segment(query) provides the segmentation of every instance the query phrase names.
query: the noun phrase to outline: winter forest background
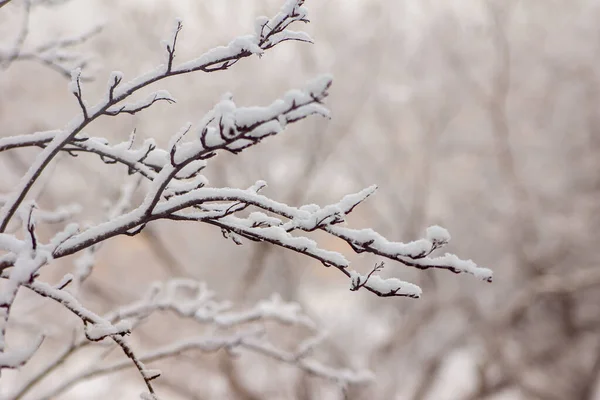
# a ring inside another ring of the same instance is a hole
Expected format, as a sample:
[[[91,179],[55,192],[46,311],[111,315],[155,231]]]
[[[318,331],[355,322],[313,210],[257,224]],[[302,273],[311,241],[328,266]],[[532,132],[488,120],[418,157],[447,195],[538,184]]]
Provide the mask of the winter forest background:
[[[453,235],[447,250],[495,271],[490,285],[469,275],[409,268],[388,260],[380,274],[412,282],[423,288],[422,298],[378,297],[364,290],[350,291],[349,279],[317,261],[269,244],[244,241],[240,247],[207,223],[154,221],[134,237],[120,236],[107,241],[93,253],[93,273],[76,290],[81,303],[101,316],[142,298],[154,282],[178,278],[204,282],[219,300],[233,303],[229,317],[254,322],[231,328],[227,323],[203,325],[169,312],[158,312],[127,338],[142,354],[199,334],[226,339],[241,329],[262,329],[277,349],[207,343],[150,364],[163,374],[153,381],[158,393],[169,399],[418,399],[453,400],[499,399],[600,400],[600,172],[600,2],[593,0],[422,0],[306,1],[310,24],[293,27],[308,32],[316,44],[289,41],[241,61],[226,71],[187,74],[162,81],[135,98],[166,88],[178,103],[159,102],[138,114],[99,119],[84,130],[90,136],[103,136],[113,144],[126,141],[135,128],[137,145],[152,136],[163,149],[187,120],[195,123],[229,91],[238,105],[265,105],[322,74],[330,72],[335,79],[325,102],[332,118],[309,117],[239,154],[220,153],[203,173],[214,187],[248,188],[263,178],[268,196],[289,205],[337,203],[344,195],[378,184],[378,191],[348,216],[349,226],[372,228],[389,239],[406,242],[424,237],[427,226],[441,225]],[[133,0],[11,1],[0,7],[0,138],[62,128],[81,108],[68,88],[71,65],[84,62],[82,88],[89,101],[102,98],[111,70],[121,70],[128,81],[164,62],[164,46],[178,17],[183,21],[175,59],[184,61],[255,30],[255,17],[275,15],[283,0]],[[145,385],[138,372],[108,340],[82,346],[60,358],[81,336],[82,322],[62,307],[23,289],[12,307],[6,343],[16,346],[33,341],[42,328],[46,339],[31,360],[20,368],[1,371],[0,399],[69,399],[138,398]],[[79,223],[104,221],[122,194],[122,184],[132,181],[125,168],[105,164],[95,155],[62,153],[32,190],[40,207],[51,211],[80,202]],[[33,147],[0,151],[0,193],[13,191],[41,149]],[[343,252],[358,272],[366,275],[382,258],[371,254],[354,254],[345,242],[319,232],[312,235],[326,249]],[[54,284],[74,268],[74,256],[42,268],[40,278]],[[316,369],[291,350],[300,345],[327,370]],[[39,235],[48,237],[62,229],[60,224],[41,225]],[[144,193],[134,192],[129,201],[140,204]]]

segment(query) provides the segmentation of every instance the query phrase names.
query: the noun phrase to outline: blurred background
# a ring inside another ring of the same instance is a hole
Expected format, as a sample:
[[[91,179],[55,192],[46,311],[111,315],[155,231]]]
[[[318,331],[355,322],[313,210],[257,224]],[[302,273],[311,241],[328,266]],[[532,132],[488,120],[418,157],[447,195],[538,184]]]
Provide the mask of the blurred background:
[[[197,122],[225,92],[232,92],[238,105],[263,105],[321,73],[332,73],[335,79],[327,103],[333,119],[309,119],[237,156],[222,154],[210,162],[205,174],[214,186],[248,187],[260,178],[268,181],[267,195],[290,205],[333,203],[344,195],[376,183],[380,190],[350,216],[352,227],[372,227],[391,240],[408,241],[420,238],[427,227],[438,223],[452,233],[449,251],[495,270],[493,285],[443,271],[423,272],[388,263],[383,273],[421,285],[425,293],[421,299],[379,298],[367,292],[350,292],[346,278],[311,260],[266,244],[248,243],[237,247],[214,227],[188,223],[159,222],[147,227],[139,236],[113,238],[100,249],[94,272],[82,289],[84,302],[99,313],[136,299],[154,281],[176,276],[203,280],[222,297],[247,305],[277,292],[286,300],[295,301],[330,334],[317,355],[332,365],[374,371],[375,383],[341,390],[334,384],[256,355],[191,354],[158,365],[164,372],[155,385],[173,399],[406,399],[419,400],[516,399],[585,400],[600,399],[600,27],[600,1],[590,0],[388,0],[318,1],[306,1],[311,23],[303,28],[316,40],[314,45],[291,42],[277,46],[260,58],[244,59],[229,71],[176,77],[151,87],[168,89],[178,101],[175,105],[159,104],[137,115],[102,119],[87,128],[87,135],[107,137],[113,144],[125,140],[134,128],[140,139],[154,137],[162,145],[188,121]],[[282,0],[127,0],[79,0],[32,7],[24,48],[33,48],[49,39],[81,35],[101,25],[102,31],[75,49],[90,58],[83,73],[95,79],[85,83],[84,94],[92,104],[104,92],[109,71],[121,70],[129,80],[164,61],[160,41],[167,37],[177,16],[185,21],[176,58],[182,62],[240,35],[252,32],[255,17],[275,14]],[[8,62],[6,52],[0,68],[0,137],[62,128],[79,110],[61,72],[32,60]],[[64,156],[52,165],[53,173],[38,186],[39,202],[49,209],[79,201],[84,207],[81,221],[99,222],[107,200],[114,200],[127,177],[125,169],[105,165],[94,155]],[[61,399],[133,398],[141,389],[139,378],[130,372],[88,380],[61,394]],[[39,149],[21,149],[0,154],[0,188],[4,193],[16,184]],[[23,295],[24,329],[42,319],[58,331],[78,323],[57,306],[28,302]],[[0,10],[0,48],[11,49],[25,20],[24,2],[14,0]],[[321,236],[322,247],[343,252],[363,274],[380,259],[355,255],[345,244]],[[149,348],[171,332],[174,321],[157,322],[134,339]],[[0,386],[8,392],[37,370],[34,361],[20,371],[1,375]],[[69,339],[59,334],[47,340],[39,360]],[[45,273],[56,280],[73,267],[67,258]]]

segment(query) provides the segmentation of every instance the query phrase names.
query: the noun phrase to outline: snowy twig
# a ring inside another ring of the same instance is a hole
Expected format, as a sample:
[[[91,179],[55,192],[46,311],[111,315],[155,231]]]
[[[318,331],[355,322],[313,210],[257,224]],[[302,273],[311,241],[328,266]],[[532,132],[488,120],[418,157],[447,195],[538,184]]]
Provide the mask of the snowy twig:
[[[76,98],[82,111],[83,117],[85,121],[89,118],[87,108],[84,102],[82,93],[81,82],[81,68],[77,68],[72,71],[71,76],[71,81],[69,85],[69,89]]]
[[[82,320],[86,326],[86,339],[75,340],[61,355],[23,386],[15,395],[15,399],[21,398],[36,384],[51,373],[59,365],[63,363],[90,340],[96,341],[108,336],[123,349],[128,359],[103,366],[96,363],[45,394],[42,398],[54,398],[74,385],[88,379],[117,372],[135,366],[147,383],[159,375],[160,371],[146,369],[145,364],[176,356],[194,349],[206,352],[215,352],[221,349],[244,349],[297,367],[313,375],[345,385],[363,383],[372,379],[372,374],[366,370],[357,372],[329,367],[309,357],[312,350],[322,342],[324,335],[318,331],[315,323],[301,311],[298,304],[283,302],[279,295],[258,303],[248,310],[233,311],[230,303],[216,301],[214,293],[208,290],[204,284],[184,279],[173,279],[167,282],[154,284],[146,295],[139,301],[115,310],[101,317],[85,309],[74,297],[62,290],[38,281],[24,285],[40,295],[59,302]],[[206,335],[183,339],[140,355],[135,355],[122,337],[157,311],[171,311],[184,318],[192,319],[202,325],[210,324],[221,329],[232,329],[258,322],[262,324],[270,320],[286,325],[305,326],[316,333],[301,343],[293,353],[276,347],[264,337],[264,328],[247,327],[232,334]],[[122,329],[123,321],[129,321]]]
[[[154,389],[149,379],[142,373],[145,369],[144,365],[137,357],[125,340],[123,336],[130,333],[130,329],[127,323],[123,321],[116,324],[112,324],[105,319],[83,307],[72,295],[63,290],[57,289],[45,283],[37,281],[23,285],[43,297],[49,298],[61,304],[67,309],[80,318],[86,325],[86,336],[88,340],[96,341],[108,336],[118,345],[139,371],[150,393],[155,394]]]
[[[365,286],[365,285],[374,273],[380,271],[384,268],[384,262],[379,263],[375,265],[375,266],[368,274],[364,279],[360,279],[363,277],[357,277],[357,279],[353,280],[352,285],[350,290],[355,291]]]
[[[357,253],[366,252],[382,256],[399,262],[405,265],[424,270],[430,268],[445,269],[455,273],[468,273],[488,282],[492,282],[492,271],[488,269],[479,267],[473,262],[469,260],[462,260],[450,253],[440,257],[430,258],[429,256],[432,252],[448,243],[450,239],[449,233],[443,228],[436,226],[428,228],[425,239],[407,243],[390,242],[376,232],[370,229],[356,230],[338,226],[329,226],[324,229],[329,233],[347,242]]]
[[[26,214],[20,218],[24,224],[22,229],[26,236],[24,240],[19,240],[14,237],[4,235],[0,237],[0,249],[11,252],[15,257],[13,267],[10,272],[6,275],[7,281],[0,293],[0,354],[4,353],[3,363],[0,363],[0,369],[12,366],[10,361],[14,358],[9,354],[23,354],[20,351],[7,353],[5,339],[7,326],[12,305],[21,286],[32,281],[37,274],[39,269],[51,260],[50,252],[43,249],[38,248],[38,241],[35,232],[35,224],[33,218],[33,210],[36,204],[30,203],[26,203],[27,208],[21,210]]]
[[[183,27],[181,19],[176,21],[176,26],[173,32],[172,38],[170,42],[166,43],[166,49],[168,57],[167,58],[167,72],[172,71],[173,63],[175,56],[175,52],[177,41],[178,36]]]
[[[5,231],[8,224],[19,206],[44,169],[55,156],[67,145],[89,124],[94,121],[112,107],[126,99],[139,90],[157,81],[173,76],[199,71],[209,72],[226,69],[241,59],[256,54],[262,54],[265,48],[269,48],[268,41],[275,34],[285,32],[284,22],[291,22],[301,20],[306,11],[300,12],[302,1],[287,1],[280,13],[272,19],[277,22],[273,27],[271,31],[263,36],[251,35],[238,38],[232,41],[228,46],[215,48],[196,59],[184,63],[169,70],[163,65],[148,73],[128,83],[119,85],[112,92],[112,97],[107,94],[105,98],[92,107],[85,107],[77,81],[70,83],[71,91],[75,93],[83,111],[82,115],[76,117],[68,124],[66,128],[58,132],[36,159],[0,211],[0,233]],[[111,82],[116,81],[112,75]]]

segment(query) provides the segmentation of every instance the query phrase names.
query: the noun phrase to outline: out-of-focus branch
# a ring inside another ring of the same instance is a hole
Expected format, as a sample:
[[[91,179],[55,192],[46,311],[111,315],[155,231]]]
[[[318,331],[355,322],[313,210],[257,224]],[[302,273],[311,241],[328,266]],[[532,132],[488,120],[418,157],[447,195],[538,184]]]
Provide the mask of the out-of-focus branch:
[[[531,304],[533,304],[538,297],[551,294],[573,294],[600,286],[600,268],[587,268],[580,270],[576,270],[565,276],[545,275],[532,280],[515,296],[510,304],[498,317],[499,325],[510,324],[519,319]]]
[[[155,392],[151,382],[156,376],[148,376],[143,363],[135,354],[123,337],[131,332],[130,326],[126,321],[122,321],[114,325],[101,317],[86,309],[72,296],[68,293],[61,289],[56,289],[47,284],[37,281],[29,284],[22,285],[42,296],[53,300],[61,304],[70,311],[82,320],[86,326],[86,336],[88,340],[95,341],[99,341],[106,337],[110,337],[123,351],[140,373],[149,392],[153,395]]]
[[[30,21],[32,10],[35,6],[44,5],[55,5],[50,1],[45,1],[25,0],[23,3],[23,19],[18,33],[12,46],[8,49],[0,52],[0,69],[6,69],[15,62],[28,61],[38,62],[51,68],[68,78],[72,69],[77,67],[82,68],[87,65],[88,60],[85,56],[71,50],[71,48],[87,41],[100,32],[101,28],[97,27],[86,32],[73,37],[48,42],[29,49],[24,46],[26,40],[29,35]],[[11,0],[0,2],[0,7],[6,5]],[[82,80],[91,80],[85,75]]]
[[[23,20],[21,23],[20,28],[14,41],[14,43],[9,50],[0,53],[0,68],[6,68],[14,61],[18,59],[22,50],[23,45],[29,34],[29,27],[31,11],[31,0],[25,0],[23,3]],[[8,3],[8,1],[4,3],[0,3],[0,7]]]
[[[120,340],[115,341],[125,352],[129,359],[106,365],[95,363],[42,396],[42,398],[54,398],[76,384],[92,378],[114,373],[132,367],[137,367],[149,387],[150,381],[159,375],[160,371],[145,368],[145,364],[177,356],[194,349],[204,352],[215,352],[219,350],[244,349],[294,366],[310,374],[345,385],[362,383],[372,379],[371,374],[365,371],[353,371],[329,367],[309,357],[313,348],[319,345],[322,338],[315,323],[304,315],[297,304],[284,302],[276,296],[258,303],[248,310],[235,311],[228,302],[217,302],[213,292],[208,291],[205,285],[190,280],[174,279],[168,282],[155,284],[143,299],[110,312],[102,318],[84,309],[72,296],[61,289],[53,288],[44,283],[36,282],[25,286],[40,295],[59,302],[76,315],[86,324],[86,336],[74,341],[61,355],[23,386],[13,398],[20,399],[59,366],[63,364],[77,351],[93,342],[88,341],[91,334],[95,342],[104,337]],[[135,355],[121,336],[125,333],[131,333],[144,320],[159,312],[173,312],[183,318],[192,320],[201,325],[211,324],[222,329],[238,328],[253,323],[276,322],[283,325],[305,327],[316,333],[298,345],[296,351],[288,352],[276,347],[266,338],[263,329],[245,328],[234,333],[200,336],[180,340],[141,355]],[[126,331],[121,330],[120,326],[128,326]],[[93,329],[90,324],[99,327]]]
[[[73,341],[56,357],[50,361],[34,376],[23,384],[14,394],[14,400],[19,400],[43,380],[57,369],[65,364],[77,351],[90,345],[93,343],[84,338],[80,340],[76,341],[74,336]]]

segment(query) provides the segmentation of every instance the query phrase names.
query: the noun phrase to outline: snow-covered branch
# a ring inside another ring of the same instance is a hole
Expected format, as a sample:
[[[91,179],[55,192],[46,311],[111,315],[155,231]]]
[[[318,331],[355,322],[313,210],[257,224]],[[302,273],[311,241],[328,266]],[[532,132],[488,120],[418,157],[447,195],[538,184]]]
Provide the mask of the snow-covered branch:
[[[75,95],[82,109],[82,114],[72,119],[65,129],[58,131],[37,158],[0,210],[0,232],[4,232],[8,224],[27,194],[49,162],[87,126],[110,109],[125,100],[144,87],[169,77],[198,71],[209,72],[227,69],[240,60],[255,54],[263,54],[264,50],[270,48],[269,39],[276,34],[287,34],[286,27],[292,22],[305,20],[306,10],[300,5],[304,2],[297,0],[288,0],[280,12],[267,24],[270,29],[259,35],[255,34],[236,38],[226,46],[217,47],[192,60],[169,69],[168,65],[161,65],[146,74],[140,76],[127,83],[122,83],[122,79],[116,79],[120,74],[112,74],[109,80],[110,87],[103,99],[93,106],[86,106],[81,94],[81,84],[78,73],[71,74],[72,80],[69,86],[71,90]],[[260,139],[260,135],[251,139],[252,140]]]
[[[112,341],[128,359],[104,365],[96,362],[46,395],[51,399],[79,382],[132,367],[137,369],[148,391],[146,398],[158,399],[152,383],[161,373],[144,365],[194,349],[208,352],[237,349],[260,354],[345,386],[370,380],[370,373],[342,370],[325,365],[309,355],[324,337],[316,323],[302,312],[298,304],[284,302],[278,295],[239,311],[230,302],[220,301],[203,285],[187,279],[176,279],[154,285],[143,299],[100,316],[84,306],[78,296],[81,285],[92,272],[96,254],[106,240],[120,235],[135,236],[155,220],[188,221],[216,226],[223,235],[239,245],[245,240],[269,243],[312,258],[341,272],[349,281],[350,291],[364,289],[382,297],[421,297],[422,288],[394,277],[384,278],[378,274],[384,266],[381,261],[366,276],[353,269],[343,253],[324,248],[309,235],[316,230],[347,243],[353,251],[370,253],[418,269],[443,269],[456,273],[467,273],[491,282],[493,272],[452,254],[433,256],[435,251],[449,243],[450,235],[444,228],[433,226],[427,229],[423,238],[407,243],[390,240],[372,229],[355,229],[347,226],[346,217],[377,190],[371,186],[329,205],[289,205],[271,198],[266,191],[266,182],[259,180],[249,188],[213,187],[202,173],[219,152],[238,153],[284,131],[287,125],[315,115],[329,118],[329,111],[323,104],[329,93],[333,78],[324,75],[310,82],[303,89],[289,91],[267,106],[239,106],[228,93],[195,124],[185,122],[162,149],[152,138],[136,144],[135,129],[126,141],[114,145],[104,138],[87,136],[84,130],[99,118],[141,112],[161,101],[173,104],[174,98],[165,90],[156,90],[144,99],[134,99],[140,90],[166,78],[198,71],[209,72],[227,69],[245,57],[259,56],[283,41],[313,42],[307,33],[288,30],[295,22],[309,22],[302,0],[287,0],[277,15],[257,18],[254,33],[234,39],[228,45],[215,48],[189,61],[176,64],[177,44],[184,24],[178,20],[169,38],[164,42],[165,62],[146,74],[126,82],[121,72],[110,73],[104,95],[94,104],[87,101],[82,69],[78,67],[69,71],[70,80],[68,87],[77,102],[79,112],[65,128],[0,139],[0,152],[34,146],[42,149],[13,191],[0,199],[0,277],[3,281],[0,297],[0,368],[15,368],[24,364],[40,346],[42,339],[23,349],[9,350],[5,340],[11,308],[21,287],[26,287],[41,296],[59,303],[82,321],[84,330],[59,359],[60,364],[87,343],[91,346]],[[38,235],[38,224],[61,223],[71,219],[79,210],[77,206],[61,207],[54,211],[43,211],[32,201],[26,201],[29,192],[41,174],[60,151],[75,157],[82,153],[96,154],[105,165],[125,165],[132,181],[122,187],[121,197],[108,209],[105,221],[84,227],[72,222],[48,239]],[[170,343],[159,349],[137,354],[125,338],[147,319],[160,312],[167,312],[212,329],[209,333]],[[293,350],[281,349],[268,339],[263,325],[267,321],[311,331],[311,336]],[[76,254],[75,270],[53,286],[39,280],[39,271],[55,260]],[[53,373],[56,364],[50,364],[24,386],[15,397],[20,398],[45,376]],[[72,39],[37,48],[36,55],[77,44],[84,39]],[[9,222],[22,222],[21,234],[8,233]],[[140,193],[142,200],[135,205],[135,193]]]
[[[154,284],[143,298],[131,304],[118,308],[102,317],[87,310],[66,290],[37,281],[23,286],[42,296],[60,303],[80,319],[85,324],[84,335],[74,340],[60,358],[62,364],[87,342],[111,338],[124,352],[128,359],[109,363],[94,363],[45,394],[41,398],[54,398],[74,385],[83,381],[134,367],[138,369],[148,388],[153,390],[151,381],[160,375],[160,370],[147,368],[146,364],[174,357],[190,351],[215,352],[222,349],[253,352],[278,361],[292,365],[315,376],[334,381],[343,386],[368,382],[373,378],[369,371],[355,371],[328,366],[310,356],[313,349],[319,346],[324,336],[315,322],[302,312],[298,304],[285,302],[278,296],[259,302],[249,309],[236,310],[230,302],[217,300],[214,292],[208,290],[205,284],[188,279],[173,279],[167,282]],[[159,312],[171,312],[183,318],[195,321],[205,330],[212,327],[213,333],[177,340],[162,347],[136,355],[123,337],[134,332],[140,322]],[[266,321],[273,321],[285,326],[308,329],[312,334],[291,352],[272,344],[263,326]],[[33,383],[54,372],[57,361],[53,361],[16,392],[15,398],[20,398],[32,388]],[[15,355],[10,360],[17,360]]]

